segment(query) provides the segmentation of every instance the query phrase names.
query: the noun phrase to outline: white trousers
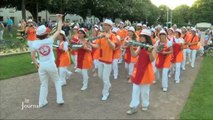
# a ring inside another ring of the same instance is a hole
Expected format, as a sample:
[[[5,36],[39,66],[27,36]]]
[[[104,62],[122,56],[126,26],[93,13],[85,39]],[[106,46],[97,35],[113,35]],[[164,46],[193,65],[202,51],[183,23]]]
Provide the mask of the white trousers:
[[[191,66],[194,67],[195,63],[196,56],[197,50],[191,50]]]
[[[109,90],[111,86],[110,79],[110,75],[112,67],[112,64],[107,64],[99,61],[98,71],[98,75],[103,81],[103,86],[102,95],[105,96],[109,96]]]
[[[157,69],[156,78],[159,79],[160,77],[160,73],[162,69],[162,88],[168,88],[168,74],[169,68],[165,68],[161,69]]]
[[[74,64],[74,68],[77,68],[77,55],[71,55],[71,59]]]
[[[48,87],[48,80],[51,79],[52,79],[55,85],[56,93],[56,97],[57,103],[62,103],[63,101],[62,89],[60,80],[59,79],[58,71],[55,63],[53,62],[49,62],[51,63],[46,63],[44,64],[40,63],[39,69],[38,71],[41,84],[40,85],[40,89],[39,102],[39,106],[41,106],[47,103]]]
[[[183,49],[183,61],[181,65],[181,66],[184,70],[186,63],[186,61],[187,49]]]
[[[118,63],[119,59],[114,59],[113,62],[113,66],[114,78],[117,78],[118,76]]]
[[[63,84],[66,84],[66,77],[71,75],[72,73],[66,68],[68,67],[60,67],[58,68],[59,72],[59,75],[60,79]]]
[[[139,106],[140,102],[140,95],[141,97],[141,102],[143,107],[148,107],[149,105],[149,98],[150,90],[150,86],[149,84],[145,85],[139,85],[133,84],[132,93],[132,98],[130,103],[130,107],[133,108],[137,108]]]
[[[133,76],[132,75],[134,68],[135,63],[129,63],[129,64],[125,62],[125,69],[129,70],[128,71],[129,76]]]
[[[86,69],[81,69],[81,73],[83,78],[83,85],[84,87],[88,87],[88,80],[89,78],[88,74],[88,70]]]
[[[180,74],[181,66],[181,62],[177,63],[175,63],[175,79],[176,81],[180,81]]]
[[[188,47],[186,54],[187,52],[187,56],[185,56],[189,58],[188,59],[189,62],[191,62],[191,51]],[[187,59],[187,58],[186,58],[186,59]]]
[[[3,36],[4,30],[1,30],[0,33],[0,40],[3,40]]]
[[[98,65],[99,61],[98,59],[94,59],[93,61],[94,67],[94,69],[98,69]]]

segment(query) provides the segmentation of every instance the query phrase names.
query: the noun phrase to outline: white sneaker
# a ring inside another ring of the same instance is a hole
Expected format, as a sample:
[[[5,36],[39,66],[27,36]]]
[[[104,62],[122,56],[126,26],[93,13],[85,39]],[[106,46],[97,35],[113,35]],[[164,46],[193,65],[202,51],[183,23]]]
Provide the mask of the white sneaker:
[[[73,73],[71,72],[69,72],[66,78],[66,80],[70,80],[71,77]]]
[[[126,113],[127,115],[131,115],[137,112],[137,108],[130,108]]]
[[[103,96],[101,100],[104,101],[106,101],[108,99],[109,95],[107,96]]]
[[[87,86],[81,86],[83,87],[79,90],[83,91],[87,89]]]
[[[62,101],[57,102],[58,105],[63,105],[64,103],[63,99]]]
[[[154,80],[153,83],[154,85],[156,82],[156,80]]]
[[[81,72],[82,71],[78,68],[74,71],[77,73]]]
[[[118,79],[117,75],[115,78],[114,76],[114,80],[117,80]]]
[[[170,74],[167,76],[170,78],[173,76]]]
[[[142,107],[142,111],[147,111],[148,109],[148,107]]]
[[[167,88],[163,88],[163,92],[167,92]]]
[[[175,84],[176,82],[177,84],[181,82],[177,80],[175,80]]]
[[[182,70],[185,71],[185,67],[182,67]]]
[[[194,65],[191,65],[192,68],[194,68]]]
[[[48,102],[47,101],[43,104],[40,104],[39,107],[40,108],[47,106]]]

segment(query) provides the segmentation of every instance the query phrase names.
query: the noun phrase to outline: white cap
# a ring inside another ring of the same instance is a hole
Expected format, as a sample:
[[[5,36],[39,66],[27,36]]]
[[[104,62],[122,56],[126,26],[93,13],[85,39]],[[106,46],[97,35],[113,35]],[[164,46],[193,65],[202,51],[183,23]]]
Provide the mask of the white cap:
[[[104,24],[107,24],[111,26],[113,25],[113,22],[109,19],[105,19]]]
[[[127,29],[130,31],[135,32],[135,30],[133,26],[131,26]]]
[[[31,19],[27,20],[27,22],[34,22],[32,21],[34,20]]]
[[[147,25],[145,24],[143,24],[143,27],[147,27]]]
[[[173,28],[168,28],[173,32],[175,32]]]
[[[157,28],[162,28],[162,26],[158,24],[156,27]]]
[[[95,25],[92,27],[96,30],[94,31],[99,31],[100,29],[98,25]]]
[[[168,35],[167,34],[165,30],[162,30],[159,32],[159,35],[162,34]]]
[[[78,31],[79,28],[76,24],[73,29],[77,29]]]
[[[193,28],[190,30],[196,32],[196,30],[197,29]]]
[[[38,27],[36,33],[36,35],[40,36],[46,34],[47,32],[46,33],[47,27],[46,29],[45,25],[42,25]]]
[[[141,23],[137,23],[136,27],[137,26],[142,27],[142,24]]]
[[[113,27],[112,32],[117,33],[119,29],[117,27]]]
[[[178,33],[182,34],[182,30],[180,29],[176,29],[175,32],[180,32]]]
[[[151,31],[148,29],[143,29],[141,33],[140,34],[140,35],[144,35],[151,36]]]
[[[151,28],[152,33],[153,32],[155,32],[157,31],[153,28]]]
[[[79,31],[82,31],[86,34],[87,33],[85,29],[86,28],[80,28]]]
[[[124,25],[124,22],[120,21],[121,22],[119,23]]]
[[[61,34],[66,38],[65,32],[62,30],[61,29],[60,34]]]

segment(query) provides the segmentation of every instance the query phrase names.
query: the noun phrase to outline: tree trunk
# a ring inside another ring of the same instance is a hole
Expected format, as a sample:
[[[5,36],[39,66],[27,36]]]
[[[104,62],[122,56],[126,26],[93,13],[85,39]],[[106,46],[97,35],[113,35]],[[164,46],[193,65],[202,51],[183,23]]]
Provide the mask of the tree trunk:
[[[26,20],[26,13],[25,4],[25,0],[22,0],[22,19]]]

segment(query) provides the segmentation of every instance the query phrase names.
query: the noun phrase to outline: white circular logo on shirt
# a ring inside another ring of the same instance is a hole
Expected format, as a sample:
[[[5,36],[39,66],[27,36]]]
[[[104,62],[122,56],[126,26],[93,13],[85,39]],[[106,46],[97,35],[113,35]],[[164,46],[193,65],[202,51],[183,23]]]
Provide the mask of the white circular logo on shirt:
[[[41,46],[38,50],[39,52],[39,53],[43,55],[44,56],[45,56],[49,55],[50,51],[50,47],[46,45]]]

